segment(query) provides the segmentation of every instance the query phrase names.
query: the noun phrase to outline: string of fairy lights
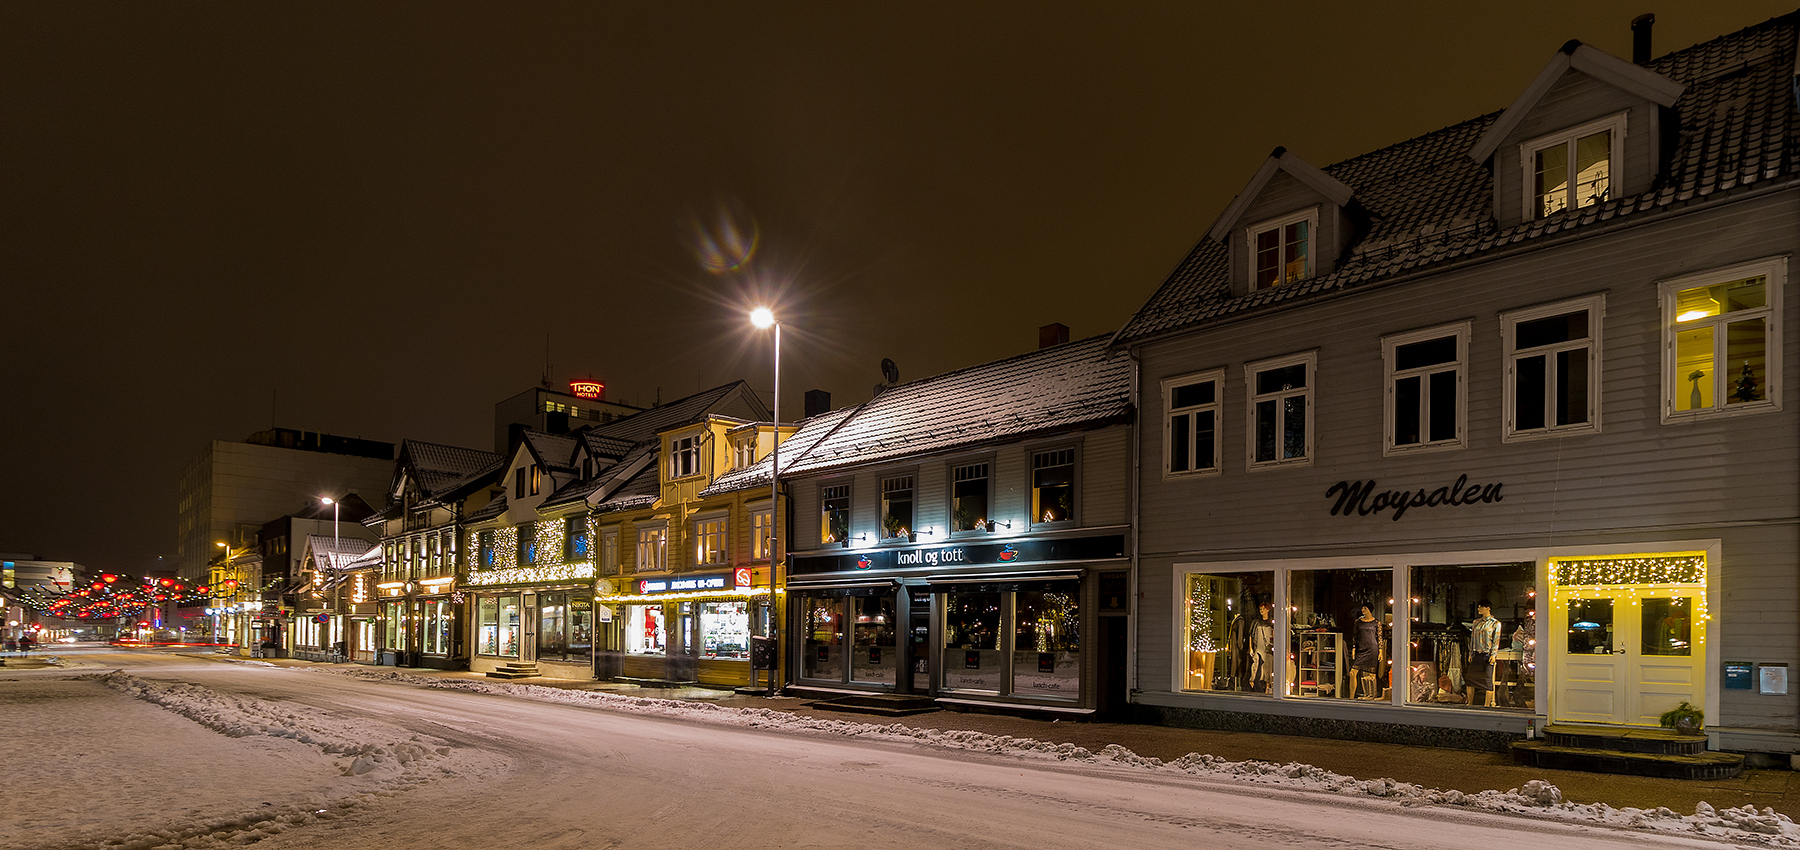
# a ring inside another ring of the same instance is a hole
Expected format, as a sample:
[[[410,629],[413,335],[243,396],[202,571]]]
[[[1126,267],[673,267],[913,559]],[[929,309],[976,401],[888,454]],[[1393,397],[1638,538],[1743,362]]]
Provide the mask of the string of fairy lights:
[[[205,585],[190,587],[176,579],[144,577],[133,579],[117,574],[105,573],[87,585],[64,592],[56,592],[40,586],[20,592],[15,597],[19,603],[43,615],[64,619],[97,620],[137,616],[171,602],[182,603],[209,599],[211,588]]]
[[[1703,587],[1706,581],[1706,559],[1703,554],[1686,555],[1655,555],[1619,558],[1553,559],[1551,563],[1551,578],[1557,599],[1592,594],[1600,594],[1626,600],[1635,607],[1641,599],[1692,595],[1694,586]],[[1695,594],[1694,616],[1700,621],[1709,620],[1705,593]]]

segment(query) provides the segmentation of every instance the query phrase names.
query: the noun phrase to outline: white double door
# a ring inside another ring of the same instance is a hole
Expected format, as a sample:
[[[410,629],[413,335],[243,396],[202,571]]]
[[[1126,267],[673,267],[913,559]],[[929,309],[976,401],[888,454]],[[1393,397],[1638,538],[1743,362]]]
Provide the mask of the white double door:
[[[1551,715],[1554,722],[1641,726],[1659,726],[1659,715],[1685,701],[1701,706],[1705,695],[1705,619],[1701,616],[1703,589],[1662,586],[1623,586],[1562,591],[1552,606],[1549,636],[1553,683]]]

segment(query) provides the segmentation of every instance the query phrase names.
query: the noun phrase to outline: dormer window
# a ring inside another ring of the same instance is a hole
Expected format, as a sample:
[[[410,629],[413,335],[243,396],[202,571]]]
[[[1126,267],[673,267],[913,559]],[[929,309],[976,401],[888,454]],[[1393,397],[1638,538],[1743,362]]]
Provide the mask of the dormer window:
[[[1522,170],[1527,180],[1525,207],[1532,218],[1543,218],[1566,209],[1577,209],[1600,203],[1612,197],[1614,163],[1619,160],[1625,129],[1625,114],[1618,115],[1521,144]]]
[[[1316,208],[1301,213],[1261,223],[1247,229],[1252,291],[1263,289],[1307,278],[1313,274],[1313,246],[1318,214]]]
[[[698,474],[700,470],[700,454],[701,434],[688,435],[671,439],[668,474],[668,478],[673,479]]]
[[[752,466],[755,462],[757,440],[754,434],[750,436],[741,438],[734,443],[733,450],[733,469],[743,469]]]

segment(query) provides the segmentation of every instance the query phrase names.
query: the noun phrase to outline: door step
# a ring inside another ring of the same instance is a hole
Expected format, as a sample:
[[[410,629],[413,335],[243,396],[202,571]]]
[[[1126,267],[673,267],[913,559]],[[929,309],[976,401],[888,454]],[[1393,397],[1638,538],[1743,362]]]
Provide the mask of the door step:
[[[840,696],[823,701],[812,703],[810,707],[823,710],[893,717],[897,717],[938,711],[941,707],[931,697],[923,695],[891,694],[872,693]]]
[[[511,662],[501,665],[498,669],[486,672],[486,677],[507,680],[541,677],[540,673],[536,662]]]
[[[1578,726],[1553,724],[1545,727],[1543,739],[1516,742],[1511,745],[1514,763],[1545,768],[1683,779],[1723,779],[1737,776],[1744,767],[1743,755],[1706,750],[1706,736],[1681,734],[1665,729]]]

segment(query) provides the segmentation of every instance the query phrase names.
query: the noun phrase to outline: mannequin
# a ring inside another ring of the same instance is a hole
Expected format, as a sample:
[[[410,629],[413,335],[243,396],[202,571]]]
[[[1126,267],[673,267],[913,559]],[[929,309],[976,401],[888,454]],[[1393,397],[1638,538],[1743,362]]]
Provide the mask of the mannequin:
[[[1492,614],[1490,600],[1482,599],[1477,604],[1477,618],[1471,625],[1471,635],[1468,659],[1463,672],[1468,691],[1470,705],[1484,706],[1491,704],[1493,693],[1494,654],[1497,649],[1501,631],[1501,624]]]
[[[1271,607],[1269,603],[1263,602],[1258,604],[1258,617],[1251,623],[1250,634],[1250,671],[1248,677],[1249,689],[1258,692],[1270,692],[1270,686],[1273,650],[1273,624],[1270,618]]]
[[[1381,696],[1378,681],[1382,652],[1382,624],[1374,615],[1372,607],[1364,603],[1360,608],[1360,614],[1352,626],[1355,643],[1354,666],[1357,683],[1352,698],[1377,699]]]

